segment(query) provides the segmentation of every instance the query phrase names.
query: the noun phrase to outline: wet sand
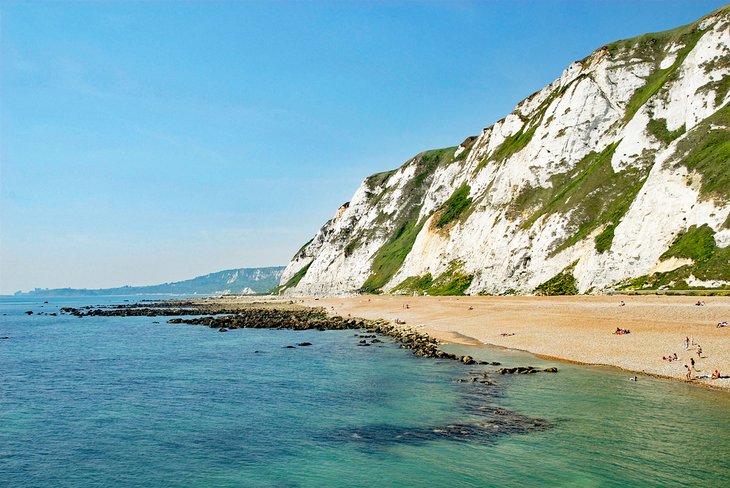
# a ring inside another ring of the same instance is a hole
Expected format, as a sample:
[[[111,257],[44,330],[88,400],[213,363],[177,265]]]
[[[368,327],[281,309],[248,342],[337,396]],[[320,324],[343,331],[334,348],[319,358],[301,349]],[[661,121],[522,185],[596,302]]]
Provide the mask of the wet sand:
[[[443,341],[467,344],[489,344],[527,351],[543,356],[579,363],[608,365],[646,374],[684,380],[691,357],[695,359],[697,372],[693,372],[693,382],[730,390],[730,327],[716,328],[717,323],[730,319],[730,297],[699,297],[706,305],[696,307],[697,297],[679,296],[582,296],[560,297],[415,297],[370,295],[339,298],[304,298],[302,304],[323,307],[337,315],[402,321]],[[684,347],[685,336],[702,346],[702,356],[697,355],[696,346]],[[716,368],[724,377],[716,381],[708,378]],[[621,335],[613,334],[617,327],[630,330],[631,334]],[[661,358],[675,353],[679,359],[670,363]]]

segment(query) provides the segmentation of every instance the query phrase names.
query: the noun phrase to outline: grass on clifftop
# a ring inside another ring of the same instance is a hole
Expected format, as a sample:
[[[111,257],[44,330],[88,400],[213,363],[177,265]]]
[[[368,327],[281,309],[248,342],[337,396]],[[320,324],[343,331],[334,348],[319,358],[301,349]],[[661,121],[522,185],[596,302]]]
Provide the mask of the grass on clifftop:
[[[676,77],[678,69],[704,32],[700,30],[697,22],[671,30],[657,33],[650,33],[637,37],[608,44],[606,48],[613,58],[623,54],[627,56],[626,62],[631,62],[635,59],[640,59],[645,62],[652,62],[655,66],[653,71],[646,79],[644,85],[636,90],[628,101],[624,116],[624,121],[629,121],[644,104],[664,87],[666,83]],[[664,69],[659,68],[661,61],[666,57],[669,46],[675,43],[684,46],[676,53],[676,59],[672,65]]]

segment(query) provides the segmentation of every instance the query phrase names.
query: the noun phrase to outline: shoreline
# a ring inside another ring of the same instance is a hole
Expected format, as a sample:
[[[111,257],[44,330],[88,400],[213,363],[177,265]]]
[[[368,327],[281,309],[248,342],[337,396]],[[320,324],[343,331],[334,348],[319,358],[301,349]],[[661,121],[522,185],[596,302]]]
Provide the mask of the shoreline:
[[[469,345],[487,345],[527,352],[546,359],[582,365],[615,367],[629,373],[682,382],[725,392],[730,391],[730,327],[717,328],[716,323],[730,319],[730,297],[703,297],[705,305],[696,307],[697,297],[663,295],[657,296],[624,295],[547,297],[416,297],[381,295],[362,295],[336,298],[292,298],[295,302],[308,306],[323,307],[331,314],[401,322],[440,341]],[[685,379],[685,364],[690,365],[690,357],[695,359],[698,368],[690,382]],[[699,358],[694,345],[685,351],[683,343],[686,336],[702,346],[702,354]],[[717,380],[696,377],[711,374],[716,368],[723,376]],[[632,333],[624,335],[612,334],[617,327],[630,329]],[[668,363],[661,358],[676,353],[679,359]]]

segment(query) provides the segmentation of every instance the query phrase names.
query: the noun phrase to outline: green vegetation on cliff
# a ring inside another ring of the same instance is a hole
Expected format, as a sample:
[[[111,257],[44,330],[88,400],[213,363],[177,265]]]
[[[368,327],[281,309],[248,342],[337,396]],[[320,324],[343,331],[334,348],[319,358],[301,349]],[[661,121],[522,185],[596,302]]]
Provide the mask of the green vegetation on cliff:
[[[285,283],[284,288],[291,288],[297,286],[301,280],[306,274],[312,262],[310,262],[298,271]]]
[[[670,143],[685,133],[685,124],[673,131],[669,131],[667,127],[667,120],[660,118],[654,118],[649,120],[646,130],[658,140],[666,144]]]
[[[538,286],[535,291],[540,294],[549,296],[566,295],[573,295],[578,294],[577,282],[572,273],[572,271],[576,263],[573,263],[557,275]]]
[[[635,63],[637,59],[643,62],[649,62],[654,64],[654,69],[646,79],[645,84],[633,93],[627,104],[624,116],[625,121],[631,120],[636,113],[650,98],[656,94],[670,81],[676,78],[678,69],[697,42],[703,33],[697,22],[671,30],[657,33],[650,33],[637,37],[608,44],[606,48],[612,57],[625,56],[627,63]],[[669,51],[669,47],[674,44],[683,46],[675,53],[676,57],[671,66],[663,69],[659,67]]]
[[[412,276],[407,278],[392,290],[393,293],[414,293],[421,294],[425,293],[429,295],[438,296],[463,295],[470,285],[474,276],[464,273],[461,268],[462,264],[458,261],[454,261],[449,265],[448,269],[441,274],[435,280],[430,273],[421,276]]]
[[[678,142],[675,154],[679,164],[684,165],[690,171],[701,174],[700,193],[706,199],[714,198],[724,202],[730,201],[730,105],[726,105],[711,116],[703,121],[690,131],[682,140]]]
[[[426,151],[416,156],[409,164],[415,165],[414,176],[404,183],[396,211],[392,214],[380,213],[369,230],[364,230],[352,238],[345,248],[345,252],[349,257],[362,241],[376,237],[384,225],[395,229],[388,239],[374,255],[370,275],[362,286],[360,291],[372,293],[379,291],[395,274],[403,263],[428,216],[418,219],[423,200],[434,173],[438,168],[450,164],[454,159],[455,147]],[[373,197],[375,206],[389,189],[383,189],[381,193]]]
[[[414,176],[406,181],[403,187],[396,211],[390,214],[380,211],[377,217],[367,229],[360,229],[355,236],[348,236],[348,242],[344,249],[345,256],[349,257],[358,249],[363,242],[379,237],[382,227],[391,224],[396,232],[410,222],[414,226],[424,197],[434,173],[439,167],[450,164],[454,159],[455,147],[439,149],[426,151],[419,154],[406,164],[415,166]],[[383,198],[394,190],[384,187],[385,183],[399,170],[392,170],[370,176],[365,181],[369,190],[367,194],[371,207],[377,207]],[[373,283],[382,283],[380,279],[371,276],[372,280],[367,280],[367,291],[375,291],[371,287]],[[382,256],[386,252],[381,249],[377,254]],[[385,284],[386,280],[376,289]],[[350,232],[347,228],[344,232]],[[390,244],[386,243],[384,247]]]
[[[694,225],[678,236],[668,250],[659,258],[665,260],[674,257],[694,260],[692,264],[688,264],[671,271],[641,276],[619,284],[618,288],[623,290],[646,289],[670,289],[683,290],[702,287],[690,287],[688,283],[690,276],[703,281],[730,281],[730,247],[721,248],[717,246],[714,237],[715,231],[705,224],[699,227]]]
[[[715,232],[706,223],[700,227],[693,225],[688,230],[677,237],[671,246],[660,258],[662,261],[672,257],[681,258],[687,258],[696,261],[705,261],[710,258],[715,251],[716,245],[714,237]]]
[[[604,231],[596,238],[596,249],[602,252],[610,249],[614,234],[614,230],[629,208],[646,179],[652,161],[647,157],[639,167],[627,168],[618,172],[613,171],[611,160],[619,142],[607,146],[601,153],[592,152],[587,155],[568,172],[553,175],[550,179],[552,185],[547,188],[541,187],[535,188],[527,186],[515,197],[507,210],[507,216],[512,219],[523,217],[522,229],[530,229],[540,217],[556,214],[568,215],[568,221],[566,225],[569,235],[550,253],[553,255],[586,238],[591,232],[605,225]]]
[[[468,184],[464,184],[455,190],[451,197],[442,205],[440,209],[441,213],[435,223],[435,227],[442,228],[455,220],[471,205],[472,201],[469,197],[470,187]]]
[[[372,293],[381,289],[395,274],[403,263],[408,254],[411,250],[417,236],[426,220],[422,219],[420,222],[408,221],[400,225],[391,239],[382,246],[375,255],[372,262],[372,272],[361,288],[361,291]]]

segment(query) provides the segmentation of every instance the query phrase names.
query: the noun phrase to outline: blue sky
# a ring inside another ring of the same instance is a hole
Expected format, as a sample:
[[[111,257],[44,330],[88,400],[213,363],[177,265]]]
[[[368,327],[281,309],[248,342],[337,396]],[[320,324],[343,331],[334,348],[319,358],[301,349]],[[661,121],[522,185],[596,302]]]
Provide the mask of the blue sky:
[[[350,196],[366,175],[396,167],[421,150],[455,145],[509,113],[517,102],[553,80],[571,62],[614,40],[686,24],[723,5],[722,1],[689,1],[281,2],[3,2],[0,11],[0,294],[38,287],[100,287],[173,281],[228,268],[284,264]]]

